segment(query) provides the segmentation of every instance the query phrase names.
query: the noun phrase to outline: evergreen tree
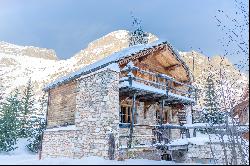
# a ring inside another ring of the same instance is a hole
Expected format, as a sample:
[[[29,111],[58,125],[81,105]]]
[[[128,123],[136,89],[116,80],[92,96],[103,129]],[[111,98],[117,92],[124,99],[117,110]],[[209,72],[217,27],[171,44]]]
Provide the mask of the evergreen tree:
[[[41,147],[42,136],[43,132],[45,129],[45,118],[41,116],[36,116],[38,117],[34,117],[33,116],[34,120],[32,123],[32,129],[30,131],[31,135],[28,139],[29,144],[27,146],[30,151],[37,153]]]
[[[224,119],[224,113],[220,111],[218,100],[216,94],[215,86],[214,83],[213,79],[211,75],[209,75],[206,81],[205,90],[206,90],[205,95],[206,95],[204,100],[205,102],[204,107],[205,105],[205,107],[202,112],[201,118],[201,122],[206,123],[208,123],[212,125],[215,124],[221,124],[225,122]]]
[[[31,114],[33,114],[34,113],[36,109],[34,105],[35,104],[35,100],[33,92],[33,88],[31,83],[31,79],[29,79],[29,80],[23,94],[22,101],[22,108],[19,116],[21,123],[20,133],[20,137],[26,138],[30,135],[29,131],[31,126],[30,125],[31,122],[29,121],[30,119]]]
[[[35,113],[33,115],[30,119],[29,123],[30,127],[29,129],[30,136],[28,139],[29,144],[27,146],[30,151],[37,153],[41,147],[42,135],[46,125],[45,120],[45,114],[47,106],[47,101],[45,93],[39,100],[40,105],[39,110],[39,114]]]
[[[18,137],[18,132],[19,126],[20,124],[18,118],[17,120],[17,115],[20,109],[20,102],[18,98],[19,93],[17,89],[16,89],[13,96],[11,93],[11,95],[9,98],[8,97],[4,103],[3,102],[1,107],[0,122],[0,151],[4,151],[6,152],[11,151],[17,148],[15,145],[17,141]]]
[[[134,28],[135,26],[135,30],[131,32],[129,32],[129,46],[132,46],[140,44],[147,44],[148,42],[148,38],[149,34],[146,32],[144,32],[141,26],[141,21],[138,20],[138,18],[133,17],[133,21],[132,24]]]
[[[0,83],[0,102],[2,101],[4,97],[3,98],[4,94],[4,88]],[[0,104],[1,104],[2,103],[0,103]]]

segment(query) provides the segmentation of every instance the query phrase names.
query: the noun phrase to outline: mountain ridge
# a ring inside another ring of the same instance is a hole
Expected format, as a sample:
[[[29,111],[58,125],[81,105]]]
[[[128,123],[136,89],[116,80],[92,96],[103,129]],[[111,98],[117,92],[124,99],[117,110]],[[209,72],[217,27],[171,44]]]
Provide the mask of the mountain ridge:
[[[4,42],[0,42],[0,78],[1,76],[0,85],[2,85],[2,91],[4,91],[6,96],[10,93],[17,87],[22,90],[30,77],[35,89],[36,96],[41,96],[43,87],[47,84],[55,80],[72,72],[74,72],[85,66],[95,62],[110,55],[115,52],[121,51],[123,49],[128,47],[128,31],[124,30],[118,30],[107,34],[100,38],[95,40],[88,44],[86,48],[82,49],[70,58],[63,60],[58,59],[54,50],[51,49],[41,48],[41,51],[38,47],[28,46],[20,46]],[[187,64],[196,79],[195,82],[199,88],[202,88],[204,83],[204,78],[199,78],[208,75],[204,70],[208,65],[208,61],[206,56],[195,51],[189,52],[183,52],[179,51],[179,52],[183,59]],[[225,63],[228,67],[229,73],[239,80],[243,80],[238,84],[245,83],[248,81],[244,76],[236,76],[240,74],[230,62],[229,64],[229,60],[225,60]],[[215,69],[217,70],[219,66],[217,57],[209,59],[215,64]],[[150,34],[149,42],[152,42],[158,39],[154,34]],[[192,67],[193,56],[195,59],[195,67],[193,72]],[[24,51],[28,49],[30,51]]]

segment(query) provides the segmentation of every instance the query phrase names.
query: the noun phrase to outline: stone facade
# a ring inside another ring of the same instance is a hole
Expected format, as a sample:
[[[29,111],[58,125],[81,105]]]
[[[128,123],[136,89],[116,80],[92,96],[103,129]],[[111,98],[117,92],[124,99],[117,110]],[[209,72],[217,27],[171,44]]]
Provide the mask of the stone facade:
[[[108,70],[85,77],[81,78],[77,87],[78,91],[76,99],[77,101],[76,123],[76,127],[80,129],[82,133],[82,136],[85,141],[82,147],[82,151],[85,156],[93,155],[108,158],[108,139],[109,133],[113,133],[116,141],[115,143],[116,147],[115,151],[117,152],[118,143],[119,123],[119,75],[117,72]]]
[[[128,138],[123,136],[129,136],[129,128],[119,128],[119,110],[121,105],[119,97],[119,72],[106,68],[90,74],[82,76],[73,82],[68,83],[57,87],[57,88],[50,90],[50,97],[48,113],[48,127],[50,128],[54,126],[66,124],[74,124],[74,129],[69,128],[66,130],[52,130],[47,130],[44,134],[42,146],[42,157],[61,157],[80,158],[90,156],[99,156],[108,159],[110,158],[110,153],[113,153],[114,159],[118,159],[120,157],[121,153],[127,145]],[[136,110],[137,117],[136,124],[134,128],[132,143],[133,148],[125,151],[125,158],[143,158],[159,160],[161,157],[161,152],[150,146],[155,138],[153,134],[151,125],[157,124],[156,112],[161,110],[160,105],[156,103],[151,105],[145,113],[144,107],[146,103],[137,101]],[[171,113],[175,111],[170,107],[164,107],[164,111],[170,112],[168,121],[172,123],[177,123],[176,114]],[[111,145],[109,140],[112,135],[114,138],[114,145]],[[178,134],[172,134],[172,137],[177,137]]]
[[[208,143],[201,145],[188,144],[187,150],[176,150],[172,152],[173,158],[176,162],[193,163],[212,164],[225,164],[225,159],[224,150],[221,144],[219,143],[212,143],[210,148],[210,144]],[[231,150],[229,149],[230,145],[225,143],[227,156],[229,161],[232,157],[237,158],[237,162],[238,164],[242,164],[242,163],[239,151],[236,147],[236,152],[237,156],[232,156],[231,154]],[[214,157],[213,156],[211,151],[211,147],[213,149]],[[249,157],[248,155],[247,159]]]
[[[43,140],[42,145],[43,143],[42,156],[43,158],[50,157],[59,157],[57,156],[66,157],[75,157],[76,144],[78,143],[77,140],[78,135],[77,131],[71,130],[67,131],[47,131],[44,133]]]
[[[162,151],[157,149],[153,147],[139,147],[135,148],[123,150],[120,150],[120,154],[119,158],[120,160],[129,159],[140,159],[157,160],[161,160]]]
[[[100,156],[108,159],[108,152],[109,148],[108,143],[109,135],[113,134],[115,138],[115,158],[117,156],[119,125],[119,73],[108,69],[86,76],[82,76],[78,81],[74,89],[72,85],[67,85],[63,88],[70,87],[70,93],[64,93],[67,95],[75,94],[75,98],[73,96],[72,100],[75,100],[75,104],[74,115],[75,130],[59,131],[45,131],[44,134],[42,148],[42,156],[45,157],[49,156],[52,157],[63,157],[80,158],[84,156]],[[58,123],[60,115],[53,115],[53,109],[57,110],[55,107],[50,105],[50,113],[48,117],[49,126],[51,126]],[[54,96],[54,98],[51,103],[58,98]],[[57,94],[55,93],[51,93],[52,96]],[[61,90],[55,89],[59,92]],[[59,94],[65,91],[63,90]],[[73,101],[67,101],[71,103]],[[60,114],[60,111],[56,112]]]

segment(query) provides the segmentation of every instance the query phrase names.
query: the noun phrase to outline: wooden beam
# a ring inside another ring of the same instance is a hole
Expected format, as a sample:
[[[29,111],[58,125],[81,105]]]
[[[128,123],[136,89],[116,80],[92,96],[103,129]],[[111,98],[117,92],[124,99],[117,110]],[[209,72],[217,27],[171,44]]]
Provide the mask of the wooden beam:
[[[166,70],[173,70],[177,67],[180,67],[182,65],[178,63],[179,64],[174,64],[163,68]]]

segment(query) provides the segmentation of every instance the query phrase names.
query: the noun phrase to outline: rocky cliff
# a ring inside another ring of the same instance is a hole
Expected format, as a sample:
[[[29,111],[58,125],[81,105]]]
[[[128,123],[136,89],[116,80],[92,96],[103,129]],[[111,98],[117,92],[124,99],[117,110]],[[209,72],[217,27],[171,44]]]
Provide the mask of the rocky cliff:
[[[84,49],[79,51],[77,54],[66,60],[60,60],[58,59],[54,50],[29,46],[19,46],[4,42],[0,42],[0,87],[3,97],[10,93],[16,88],[22,89],[26,84],[30,77],[34,86],[35,94],[39,97],[42,93],[42,88],[47,84],[62,76],[66,75],[79,69],[89,64],[99,60],[113,53],[121,50],[124,48],[128,47],[128,31],[123,30],[119,30],[110,33],[92,42]],[[180,52],[181,55],[190,68],[194,75],[195,79],[195,85],[201,89],[203,88],[208,71],[207,72],[208,66],[213,65],[212,71],[217,74],[220,67],[221,58],[218,56],[214,56],[209,62],[206,56],[193,51],[191,52]],[[230,78],[228,76],[228,82],[236,82],[231,88],[236,89],[238,97],[242,93],[242,89],[248,80],[245,75],[237,71],[235,67],[226,59],[223,62],[224,68]],[[150,42],[157,40],[156,36],[150,34]],[[193,69],[193,59],[195,64]],[[219,79],[217,75],[215,79]],[[202,104],[202,99],[200,103]]]

